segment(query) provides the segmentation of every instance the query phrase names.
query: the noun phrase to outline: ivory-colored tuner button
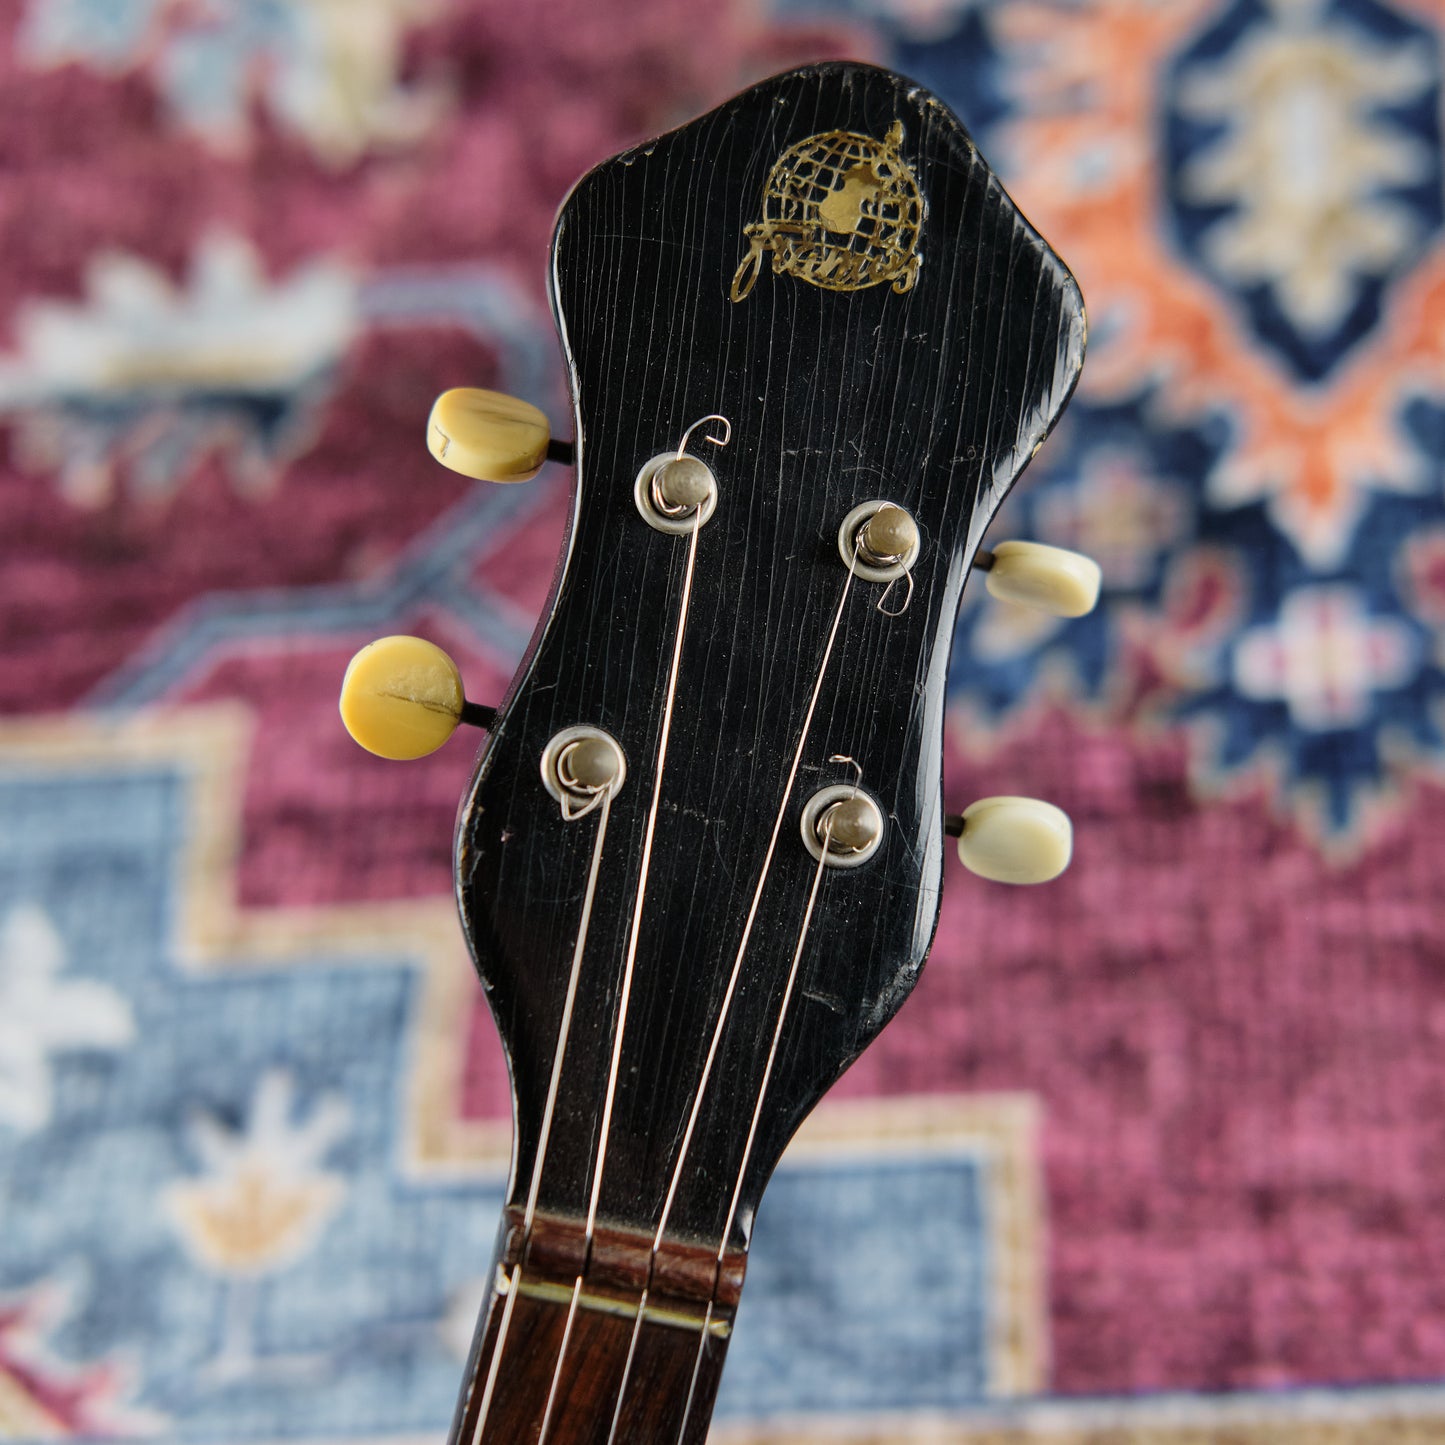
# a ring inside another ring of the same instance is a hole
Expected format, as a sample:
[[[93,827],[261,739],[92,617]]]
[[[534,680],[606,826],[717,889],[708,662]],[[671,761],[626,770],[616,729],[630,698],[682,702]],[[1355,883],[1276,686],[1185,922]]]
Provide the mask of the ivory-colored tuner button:
[[[615,747],[602,738],[589,735],[579,738],[565,747],[558,756],[556,766],[558,778],[564,787],[576,792],[595,793],[609,786],[616,778],[618,771],[618,757]]]
[[[350,662],[341,685],[340,712],[347,731],[360,746],[379,756],[394,760],[413,760],[433,752],[451,737],[467,709],[459,669],[445,651],[426,640],[409,636],[389,636],[363,647]]]
[[[712,472],[699,458],[686,454],[669,460],[660,466],[654,476],[654,483],[663,502],[676,511],[690,511],[699,507],[709,498],[715,484]]]
[[[879,821],[876,807],[864,796],[843,799],[829,806],[818,819],[819,842],[826,841],[831,851],[843,853],[860,852],[875,842],[879,833]]]
[[[548,456],[550,429],[546,416],[532,404],[499,392],[472,388],[453,388],[436,398],[427,425],[427,443],[432,455],[446,467],[474,479],[500,483],[522,482],[535,476]]]
[[[919,545],[919,532],[916,522],[905,509],[888,503],[874,513],[863,528],[860,540],[861,548],[873,558],[883,562],[889,562],[906,557]]]
[[[993,549],[986,576],[987,590],[996,598],[1068,618],[1084,616],[1097,604],[1101,583],[1101,572],[1097,563],[1082,554],[1065,549],[1026,541],[1005,541]]]
[[[979,800],[965,810],[960,820],[950,820],[950,833],[960,826],[958,848],[960,859],[971,872],[993,881],[1015,884],[1045,883],[1059,876],[1071,861],[1073,836],[1070,818],[1059,808],[1042,800],[1013,796],[999,796]]]

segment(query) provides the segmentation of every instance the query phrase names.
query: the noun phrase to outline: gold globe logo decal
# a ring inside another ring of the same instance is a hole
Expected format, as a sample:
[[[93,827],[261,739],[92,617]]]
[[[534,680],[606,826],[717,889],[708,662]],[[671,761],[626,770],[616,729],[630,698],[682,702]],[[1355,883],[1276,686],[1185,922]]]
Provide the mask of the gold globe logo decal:
[[[896,120],[883,141],[845,130],[814,135],[787,149],[772,167],[764,190],[761,220],[744,228],[750,245],[733,278],[730,290],[731,301],[739,302],[751,292],[768,256],[775,274],[791,275],[828,291],[853,291],[890,281],[895,292],[907,292],[915,282],[922,260],[918,245],[925,205],[914,175],[899,153],[905,132]]]

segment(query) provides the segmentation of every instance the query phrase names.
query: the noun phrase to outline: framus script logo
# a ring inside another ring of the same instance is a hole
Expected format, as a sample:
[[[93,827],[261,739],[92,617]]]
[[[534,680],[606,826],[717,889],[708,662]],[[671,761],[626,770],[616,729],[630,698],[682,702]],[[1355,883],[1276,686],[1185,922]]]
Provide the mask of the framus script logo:
[[[907,292],[915,282],[922,258],[917,247],[925,205],[914,175],[899,153],[903,138],[903,125],[896,120],[883,141],[845,130],[813,135],[787,149],[772,167],[764,190],[761,220],[744,228],[750,245],[733,278],[729,294],[735,303],[749,295],[769,255],[774,273],[791,275],[826,290],[853,291],[889,281],[898,293]]]

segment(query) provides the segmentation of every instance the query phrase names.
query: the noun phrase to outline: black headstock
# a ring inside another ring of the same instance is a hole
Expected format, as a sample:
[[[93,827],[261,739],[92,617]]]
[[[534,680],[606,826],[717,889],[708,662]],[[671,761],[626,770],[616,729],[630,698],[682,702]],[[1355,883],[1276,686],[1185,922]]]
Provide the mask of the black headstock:
[[[465,926],[513,1072],[517,1134],[497,1293],[484,1318],[457,1432],[482,1438],[516,1300],[572,1297],[623,1317],[627,1360],[605,1401],[626,1400],[637,1363],[644,1299],[694,1300],[697,1360],[734,1301],[757,1201],[794,1127],[907,998],[923,966],[938,916],[944,842],[941,772],[944,685],[960,596],[985,527],[1063,409],[1081,368],[1086,327],[1071,275],[1020,215],[958,121],[930,94],[887,71],[840,62],[786,73],[587,174],[562,206],[552,252],[552,295],[574,394],[576,484],[572,522],[552,604],[479,759],[457,834],[458,890]],[[909,514],[918,545],[873,556],[856,531],[866,504],[884,502]],[[841,799],[869,843],[869,810],[876,848],[832,866],[838,838],[812,825]],[[562,1367],[566,1336],[533,1388],[583,1390]],[[687,1438],[701,1438],[715,1374],[701,1407],[679,1406]],[[710,488],[702,524],[676,500],[692,482]],[[651,472],[669,457],[688,459],[661,491]]]
[[[628,773],[610,808],[568,1045],[537,1202],[546,1212],[588,1212],[626,974],[631,982],[598,1204],[600,1219],[655,1226],[674,1186],[668,1229],[706,1241],[722,1231],[817,865],[803,845],[799,816],[815,791],[855,781],[850,756],[887,819],[878,853],[858,869],[825,869],[731,1228],[742,1245],[765,1180],[797,1122],[903,1002],[922,968],[937,917],[942,859],[941,757],[944,680],[961,589],[984,528],[1065,405],[1083,360],[1084,316],[1074,280],[1012,204],[957,120],[928,93],[883,70],[836,63],[773,78],[690,125],[607,162],[581,180],[561,210],[553,250],[553,300],[573,382],[578,473],[572,526],[553,608],[482,755],[462,817],[458,858],[463,916],[513,1070],[519,1116],[513,1196],[524,1202],[537,1150],[599,819],[568,820],[543,787],[539,761],[554,735],[584,724],[619,742]],[[670,683],[692,535],[660,532],[643,519],[633,493],[640,468],[714,413],[731,424],[726,446],[689,441],[717,476],[717,510],[698,531],[683,645]],[[850,580],[837,540],[846,515],[872,499],[898,503],[916,518],[922,543],[903,585]],[[872,235],[809,231],[806,201],[874,187]],[[664,719],[670,720],[661,795],[652,809]],[[679,1152],[713,1051],[687,1158]]]

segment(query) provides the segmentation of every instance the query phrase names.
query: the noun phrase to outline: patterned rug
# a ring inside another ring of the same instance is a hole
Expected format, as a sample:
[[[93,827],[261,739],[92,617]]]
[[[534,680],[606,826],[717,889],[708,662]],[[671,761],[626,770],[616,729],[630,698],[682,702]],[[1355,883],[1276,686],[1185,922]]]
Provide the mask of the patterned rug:
[[[1442,0],[0,0],[0,705],[0,1436],[395,1442],[442,1438],[487,1269],[510,1146],[505,1068],[459,937],[449,888],[452,817],[472,759],[462,742],[407,768],[370,759],[341,733],[334,702],[345,660],[373,635],[416,630],[457,655],[474,698],[499,697],[541,610],[559,541],[568,479],[552,467],[530,488],[468,486],[425,458],[421,421],[447,385],[496,385],[566,415],[543,274],[554,208],[585,167],[795,61],[843,54],[891,64],[943,95],[1081,280],[1093,337],[1082,390],[997,529],[1083,549],[1104,563],[1105,599],[1090,619],[1064,625],[967,600],[952,682],[948,800],[1020,791],[1065,805],[1078,829],[1076,864],[1056,886],[1027,896],[951,871],[938,948],[916,995],[797,1140],[765,1201],[714,1435],[727,1445],[1058,1445],[1445,1441],[1445,734],[1445,283]]]

